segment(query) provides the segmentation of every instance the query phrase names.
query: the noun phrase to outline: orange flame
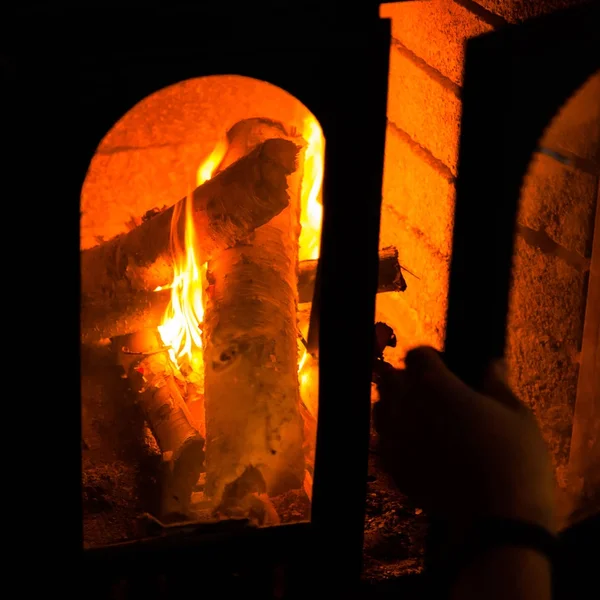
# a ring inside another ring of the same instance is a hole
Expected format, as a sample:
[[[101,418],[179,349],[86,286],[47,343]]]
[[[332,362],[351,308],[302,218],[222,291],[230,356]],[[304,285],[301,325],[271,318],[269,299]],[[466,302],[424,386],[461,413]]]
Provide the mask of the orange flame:
[[[322,220],[323,209],[321,199],[324,168],[324,137],[320,126],[314,117],[309,117],[304,120],[302,136],[307,142],[305,153],[301,200],[301,215],[300,219],[302,227],[299,242],[299,260],[313,260],[319,258]],[[311,396],[311,392],[315,367],[312,360],[307,361],[308,353],[304,348],[298,366],[298,371],[302,397],[305,401]],[[309,406],[309,409],[317,410],[315,406]]]
[[[197,374],[203,373],[202,352],[202,325],[204,314],[204,280],[207,264],[198,254],[192,207],[192,193],[184,201],[185,219],[184,243],[183,248],[174,228],[179,221],[182,205],[178,206],[173,216],[171,236],[174,276],[172,284],[155,289],[171,289],[171,299],[158,330],[164,344],[170,347],[169,351],[172,362],[180,371],[186,363]],[[304,119],[302,136],[307,142],[304,157],[300,221],[302,226],[299,242],[299,260],[315,260],[319,255],[322,214],[321,193],[323,174],[324,139],[321,128],[314,117]],[[211,178],[221,162],[228,148],[227,140],[223,139],[217,145],[207,159],[199,166],[196,176],[196,186],[200,185]],[[308,385],[309,369],[305,367],[308,355],[304,351],[298,365],[298,371],[302,384]]]
[[[187,363],[195,373],[203,372],[202,353],[202,332],[201,327],[204,315],[203,283],[206,270],[206,262],[198,255],[193,213],[192,193],[188,193],[184,204],[185,214],[184,245],[182,249],[176,234],[175,228],[181,214],[181,204],[175,209],[172,221],[171,239],[174,270],[174,279],[170,286],[171,292],[171,299],[158,330],[164,344],[170,347],[169,352],[172,362],[180,369]],[[211,178],[227,150],[227,144],[223,139],[217,145],[210,155],[199,167],[196,176],[196,186],[200,185]]]
[[[222,138],[217,144],[209,156],[200,166],[197,171],[196,185],[199,186],[211,179],[215,171],[220,164],[228,148],[228,143],[226,138]]]
[[[309,117],[304,120],[302,136],[307,142],[304,161],[304,172],[302,184],[301,203],[301,232],[299,242],[299,260],[308,260],[317,259],[319,256],[322,215],[321,192],[324,168],[323,162],[324,148],[324,139],[320,125],[314,117]]]

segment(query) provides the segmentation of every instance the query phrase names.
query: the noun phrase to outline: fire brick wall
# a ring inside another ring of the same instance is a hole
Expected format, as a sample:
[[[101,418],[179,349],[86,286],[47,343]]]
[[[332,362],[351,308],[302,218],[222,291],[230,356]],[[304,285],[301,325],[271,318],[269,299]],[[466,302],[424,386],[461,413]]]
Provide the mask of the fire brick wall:
[[[139,224],[146,211],[171,205],[186,195],[194,182],[198,167],[209,156],[227,129],[242,119],[261,116],[280,121],[301,130],[303,121],[310,113],[298,100],[280,88],[262,81],[234,75],[221,75],[187,80],[158,91],[142,100],[122,117],[107,134],[100,144],[88,170],[81,194],[81,249],[90,248]]]
[[[397,245],[402,264],[419,278],[406,274],[408,288],[405,292],[378,296],[376,316],[394,326],[399,342],[392,359],[400,361],[406,349],[422,342],[441,348],[443,344],[461,106],[461,91],[465,41],[471,37],[581,1],[478,0],[429,0],[381,5],[381,15],[392,20],[386,152],[380,246]],[[559,486],[566,487],[566,472],[577,384],[587,276],[589,271],[600,154],[600,74],[595,76],[564,106],[545,135],[540,145],[568,156],[572,164],[566,165],[542,153],[534,156],[522,193],[515,255],[507,353],[513,388],[534,409],[553,455]]]

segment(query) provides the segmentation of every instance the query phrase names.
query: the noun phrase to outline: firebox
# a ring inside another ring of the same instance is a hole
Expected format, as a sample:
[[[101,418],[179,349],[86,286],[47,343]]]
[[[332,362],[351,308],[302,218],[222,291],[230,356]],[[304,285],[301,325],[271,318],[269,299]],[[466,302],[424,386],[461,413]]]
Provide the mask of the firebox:
[[[579,52],[571,37],[584,12],[563,14],[574,23],[563,47],[550,44],[557,20],[541,5],[533,14],[521,12],[520,2],[437,1],[364,4],[362,8],[260,3],[251,7],[177,7],[96,14],[103,43],[75,28],[66,36],[76,51],[62,65],[77,81],[81,140],[74,181],[80,202],[83,537],[90,573],[106,570],[106,593],[121,594],[128,584],[149,591],[189,589],[194,578],[203,593],[221,586],[227,596],[250,586],[268,597],[301,597],[326,575],[329,589],[357,584],[362,567],[375,582],[422,571],[426,514],[393,487],[377,464],[369,413],[376,396],[371,367],[376,356],[400,368],[407,349],[425,343],[444,350],[453,369],[475,386],[485,360],[503,355],[506,349],[515,388],[536,412],[552,451],[559,489],[566,501],[591,495],[591,461],[581,459],[595,438],[586,421],[597,394],[589,366],[597,317],[592,309],[598,251],[592,247],[599,175],[598,101],[600,77],[589,55],[561,79],[562,69]],[[561,76],[549,84],[550,59]],[[532,94],[517,103],[514,89]]]
[[[352,548],[355,573],[360,565],[367,472],[374,301],[378,282],[387,294],[406,287],[397,247],[378,248],[389,52],[389,22],[379,18],[377,5],[342,13],[310,2],[292,11],[283,7],[170,9],[147,21],[143,31],[125,14],[105,25],[112,42],[108,55],[84,44],[78,58],[86,123],[86,156],[81,183],[82,402],[83,418],[84,542],[92,554],[170,542],[190,532],[206,546],[207,581],[224,568],[247,573],[250,562],[270,564],[278,554],[310,555],[305,545],[321,520],[326,543]],[[245,545],[245,559],[218,560],[215,554],[237,552]],[[319,399],[330,395],[331,414],[327,415]],[[324,369],[339,375],[324,382]],[[322,437],[327,428],[338,433]]]

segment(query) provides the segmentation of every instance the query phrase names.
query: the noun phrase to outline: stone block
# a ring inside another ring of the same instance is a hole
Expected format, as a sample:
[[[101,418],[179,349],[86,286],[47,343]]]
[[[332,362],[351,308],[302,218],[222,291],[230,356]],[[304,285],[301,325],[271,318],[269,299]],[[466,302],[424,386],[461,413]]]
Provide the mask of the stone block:
[[[457,161],[458,141],[461,111],[461,103],[454,92],[444,87],[414,62],[392,45],[391,49],[388,100],[388,119],[409,135],[413,140],[431,153],[435,159],[441,161],[455,176]]]
[[[114,152],[110,154],[97,153],[92,160],[81,194],[81,249],[88,248],[127,231],[141,222],[141,218],[148,210],[170,206],[185,196],[189,189],[193,189],[197,169],[212,149],[201,143],[185,145],[168,145],[163,147]]]
[[[98,147],[103,150],[114,148],[135,148],[164,145],[204,143],[212,148],[228,128],[243,119],[257,116],[274,119],[290,125],[301,126],[302,120],[308,113],[305,107],[298,100],[282,89],[266,82],[236,75],[217,75],[187,80],[160,90],[144,99],[124,115],[113,127]]]
[[[513,23],[520,22],[543,14],[547,14],[555,11],[584,3],[590,0],[477,0],[477,4]]]
[[[406,137],[399,133],[391,124],[387,129],[384,167],[383,198],[384,211],[388,206],[401,219],[411,227],[419,230],[428,243],[443,256],[449,256],[451,249],[455,191],[453,183],[433,165],[429,163],[407,142]]]
[[[534,156],[522,190],[519,217],[519,223],[539,231],[543,230],[557,243],[583,256],[589,257],[591,250],[591,241],[596,202],[597,177],[587,173],[567,167],[547,156],[538,154]]]
[[[401,2],[381,5],[380,16],[392,19],[392,37],[443,75],[457,85],[462,85],[464,54],[464,45],[467,39],[477,36],[490,30],[491,26],[467,9],[451,0],[438,0],[429,2]]]
[[[565,103],[548,127],[542,139],[541,144],[557,150],[565,150],[591,162],[596,164],[596,170],[600,157],[600,72],[597,72]]]
[[[416,275],[418,279],[406,273],[407,291],[389,294],[390,300],[385,294],[378,301],[378,310],[383,311],[382,316],[395,330],[404,345],[411,347],[420,343],[426,343],[441,347],[444,338],[447,301],[449,266],[449,259],[441,254],[427,242],[422,233],[400,217],[388,207],[383,209],[382,213],[380,243],[381,247],[392,245],[398,247],[400,263]],[[393,296],[397,296],[395,302],[389,302]]]
[[[558,473],[563,472],[568,462],[573,413],[577,386],[579,348],[582,326],[582,317],[584,298],[584,275],[554,256],[548,256],[529,246],[518,236],[516,246],[507,340],[507,358],[509,366],[511,384],[519,397],[532,408],[538,419],[544,436],[549,446]]]
[[[195,174],[202,161],[206,159],[231,126],[243,119],[259,116],[276,120],[301,131],[304,119],[310,115],[302,103],[283,90],[265,82],[244,77],[227,75],[193,79],[162,89],[144,99],[124,115],[104,137],[91,163],[82,191],[81,204],[81,245],[83,249],[96,245],[102,238],[106,240],[126,231],[140,221],[143,214],[153,208],[171,205],[185,196],[190,186],[195,187]]]

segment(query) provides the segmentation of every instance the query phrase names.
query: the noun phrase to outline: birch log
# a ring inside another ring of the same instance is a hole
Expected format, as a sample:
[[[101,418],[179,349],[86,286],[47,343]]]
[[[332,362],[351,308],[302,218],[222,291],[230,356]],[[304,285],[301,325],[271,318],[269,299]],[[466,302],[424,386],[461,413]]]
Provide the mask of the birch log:
[[[289,204],[286,176],[293,171],[299,149],[290,140],[274,139],[266,141],[220,174],[197,188],[192,193],[192,208],[199,253],[205,259],[243,239],[257,227],[267,222]],[[85,304],[103,304],[116,298],[126,302],[128,293],[138,291],[150,291],[173,280],[172,243],[174,238],[183,244],[185,220],[184,198],[174,205],[151,218],[129,232],[81,253],[82,297]]]
[[[113,302],[109,307],[83,306],[81,315],[82,327],[82,342],[93,344],[103,339],[126,334],[148,327],[149,328],[159,325],[170,300],[171,292],[167,289],[157,292],[132,292],[119,302]],[[406,288],[406,282],[403,276],[396,247],[387,247],[379,251],[379,279],[377,293],[394,292],[403,292]],[[311,303],[313,295],[316,277],[317,260],[306,260],[299,263],[298,293],[300,303]],[[352,294],[351,286],[347,293]]]
[[[146,329],[131,335],[113,339],[118,362],[124,369],[136,402],[141,408],[162,453],[165,469],[162,483],[161,504],[161,517],[165,518],[187,514],[190,508],[192,491],[204,467],[204,439],[196,422],[183,399],[174,378],[173,369],[168,354],[162,347],[162,342],[156,329]]]
[[[297,284],[300,194],[302,170],[302,151],[298,167],[288,179],[289,206],[266,224],[256,229],[246,242],[216,254],[208,265],[207,279],[210,284],[203,327],[205,374],[207,492],[217,505],[231,504],[237,495],[264,494],[274,495],[302,486],[304,476],[303,425],[299,410],[297,339]],[[224,159],[225,166],[265,139],[284,136],[282,127],[261,119],[253,119],[236,124],[229,133],[230,148]]]

